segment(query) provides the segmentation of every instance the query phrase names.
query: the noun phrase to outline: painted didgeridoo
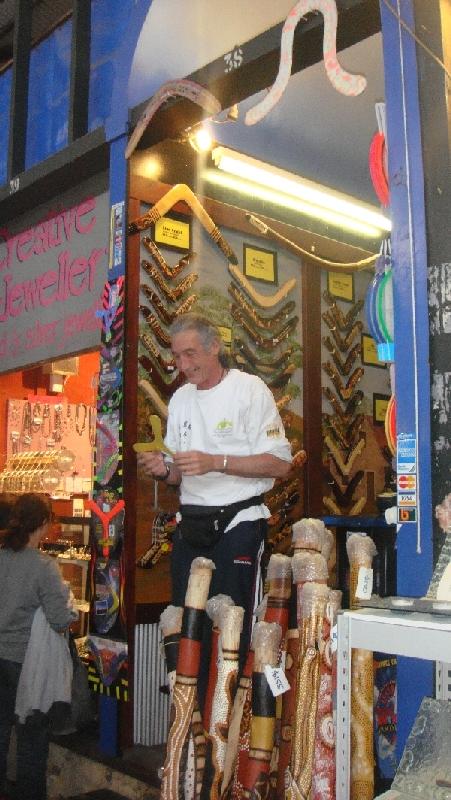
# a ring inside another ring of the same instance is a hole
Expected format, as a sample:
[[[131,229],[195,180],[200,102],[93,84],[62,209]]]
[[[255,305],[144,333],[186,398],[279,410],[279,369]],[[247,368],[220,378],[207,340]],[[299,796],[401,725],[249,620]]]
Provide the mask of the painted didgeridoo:
[[[235,604],[229,595],[219,594],[212,597],[207,601],[206,612],[212,622],[211,645],[211,651],[209,669],[209,674],[204,702],[203,717],[204,730],[208,732],[210,728],[211,712],[214,692],[217,680],[219,627],[219,615],[221,610],[224,605],[231,606]]]
[[[281,631],[281,637],[279,657],[279,663],[286,663],[287,634],[292,586],[291,558],[278,552],[270,556],[268,565],[266,579],[268,590],[266,608],[264,615],[264,621],[279,624]],[[277,781],[281,735],[282,704],[283,696],[279,695],[276,699],[276,716],[275,721],[274,744],[271,756],[269,771],[269,781],[271,794],[275,794]]]
[[[182,758],[184,748],[187,744],[192,724],[193,713],[197,704],[197,680],[199,669],[202,638],[206,604],[214,565],[211,560],[204,558],[195,558],[192,563],[185,600],[182,622],[182,626],[177,663],[177,671],[173,694],[173,716],[168,735],[166,756],[163,771],[161,790],[161,800],[178,800]],[[196,755],[195,797],[199,797],[202,780],[205,754],[199,746]]]
[[[374,689],[373,670],[373,652],[362,649],[353,649],[351,657],[351,785],[350,796],[351,800],[370,800],[374,795],[373,717],[373,693]],[[377,554],[375,545],[371,537],[352,534],[347,541],[346,546],[350,567],[350,608],[359,607],[358,584],[360,571],[371,569],[373,557]]]
[[[178,652],[182,622],[183,608],[170,605],[161,614],[159,623],[162,636],[168,679],[169,692],[172,703],[173,690],[175,683]]]
[[[318,640],[327,601],[329,590],[325,584],[310,582],[304,584],[302,589],[300,637],[300,654],[296,690],[296,701],[294,731],[290,767],[286,772],[286,797],[297,797],[306,800],[310,798],[312,779],[316,721],[320,680],[320,654]]]
[[[219,613],[219,636],[217,680],[213,698],[209,734],[207,741],[207,757],[210,752],[211,759],[207,758],[201,797],[207,800],[219,800],[224,773],[224,768],[228,739],[228,728],[233,700],[237,686],[239,659],[239,646],[243,622],[244,608],[237,606],[231,606],[223,605]]]
[[[281,629],[278,624],[263,621],[255,624],[252,637],[254,652],[254,665],[252,679],[252,714],[249,741],[249,751],[245,770],[238,774],[238,780],[243,788],[243,798],[267,797],[269,789],[269,774],[271,757],[274,745],[276,714],[276,701],[269,684],[265,671],[265,666],[276,667],[278,663],[279,651],[281,636]]]
[[[282,696],[282,704],[279,749],[277,776],[277,784],[275,792],[270,793],[279,800],[284,800],[285,794],[285,773],[290,763],[294,721],[296,690],[296,681],[299,653],[299,631],[297,621],[297,601],[296,588],[293,583],[289,607],[289,619],[286,637],[285,674],[290,687]]]
[[[238,264],[238,260],[234,252],[201,204],[191,189],[185,184],[176,184],[145,214],[130,223],[128,230],[129,234],[148,228],[162,217],[175,205],[180,201],[184,201],[191,209],[194,214],[205,229],[213,241],[220,249],[231,264]]]

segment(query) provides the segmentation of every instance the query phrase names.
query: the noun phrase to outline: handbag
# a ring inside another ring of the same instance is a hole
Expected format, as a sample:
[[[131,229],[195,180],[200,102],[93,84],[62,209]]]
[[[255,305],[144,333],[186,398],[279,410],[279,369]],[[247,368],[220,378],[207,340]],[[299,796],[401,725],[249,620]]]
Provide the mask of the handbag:
[[[210,548],[217,544],[228,525],[239,511],[253,506],[262,504],[264,500],[263,495],[259,495],[232,504],[221,506],[180,505],[181,519],[178,526],[184,540],[194,547],[203,547]]]
[[[70,632],[66,634],[66,638],[72,663],[73,671],[70,705],[65,703],[55,703],[49,714],[50,728],[53,735],[67,735],[87,727],[96,720],[96,700],[89,687],[88,674],[87,669],[79,655],[73,634]]]

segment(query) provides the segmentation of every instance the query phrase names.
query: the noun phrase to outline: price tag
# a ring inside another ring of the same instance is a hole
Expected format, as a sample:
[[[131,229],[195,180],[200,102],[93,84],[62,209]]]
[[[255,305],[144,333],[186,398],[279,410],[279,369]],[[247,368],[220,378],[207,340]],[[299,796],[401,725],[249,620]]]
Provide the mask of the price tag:
[[[359,569],[357,586],[356,593],[356,597],[359,599],[368,599],[372,596],[373,576],[373,570],[370,568],[360,567]]]
[[[338,645],[338,634],[337,625],[334,625],[331,629],[330,635],[331,643],[331,651],[332,653],[336,652]]]
[[[283,670],[277,667],[272,667],[269,665],[265,665],[264,671],[270,688],[274,697],[284,693],[290,688],[290,685]]]

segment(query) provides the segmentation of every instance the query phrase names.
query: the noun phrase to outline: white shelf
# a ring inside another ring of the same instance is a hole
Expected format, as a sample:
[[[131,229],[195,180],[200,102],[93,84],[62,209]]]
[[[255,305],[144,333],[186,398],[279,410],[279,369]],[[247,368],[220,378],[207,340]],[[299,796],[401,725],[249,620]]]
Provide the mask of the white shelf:
[[[338,644],[337,651],[337,729],[336,752],[336,800],[348,800],[350,793],[350,752],[351,688],[350,684],[351,652],[352,648],[358,648],[441,662],[451,662],[451,617],[417,612],[396,612],[388,610],[371,608],[340,612],[337,621]]]

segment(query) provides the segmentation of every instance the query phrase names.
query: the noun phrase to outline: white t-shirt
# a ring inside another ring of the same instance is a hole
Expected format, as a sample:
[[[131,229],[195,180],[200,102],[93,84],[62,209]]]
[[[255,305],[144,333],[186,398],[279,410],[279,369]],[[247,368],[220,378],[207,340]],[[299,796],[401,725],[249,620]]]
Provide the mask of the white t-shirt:
[[[196,450],[212,454],[244,456],[268,453],[287,461],[291,461],[291,450],[272,393],[259,377],[232,368],[218,385],[210,389],[200,390],[193,384],[186,384],[177,390],[170,401],[166,441],[167,446],[174,451]],[[183,476],[180,489],[180,500],[182,504],[219,506],[241,501],[268,491],[274,485],[274,479],[239,477],[217,472],[211,472],[200,476]],[[226,530],[241,521],[270,516],[266,506],[262,505],[240,511]]]

